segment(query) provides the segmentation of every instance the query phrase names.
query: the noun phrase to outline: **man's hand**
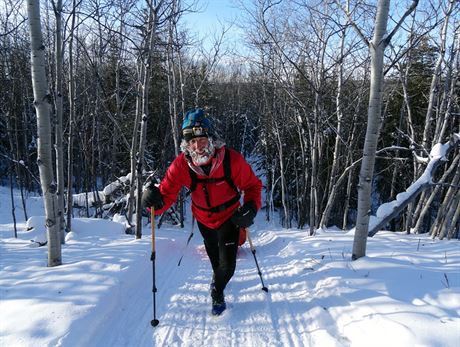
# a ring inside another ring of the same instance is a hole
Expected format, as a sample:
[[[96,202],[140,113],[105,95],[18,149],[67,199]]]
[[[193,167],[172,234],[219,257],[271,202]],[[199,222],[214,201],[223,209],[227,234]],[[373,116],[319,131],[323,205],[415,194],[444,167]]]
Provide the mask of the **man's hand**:
[[[153,184],[153,182],[150,182],[145,188],[142,195],[142,204],[146,207],[152,207],[156,210],[161,209],[164,205],[163,199],[160,191],[158,187]]]
[[[231,219],[234,224],[240,227],[246,228],[252,225],[257,212],[257,208],[255,203],[253,201],[249,201],[235,211]]]

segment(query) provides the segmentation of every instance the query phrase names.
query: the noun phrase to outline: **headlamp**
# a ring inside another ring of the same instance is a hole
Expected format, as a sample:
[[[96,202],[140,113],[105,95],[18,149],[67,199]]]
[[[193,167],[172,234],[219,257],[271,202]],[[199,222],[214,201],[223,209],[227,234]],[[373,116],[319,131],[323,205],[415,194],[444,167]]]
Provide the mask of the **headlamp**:
[[[207,128],[199,127],[193,127],[191,128],[187,128],[183,130],[183,136],[188,135],[192,137],[206,136],[208,131],[208,129]]]

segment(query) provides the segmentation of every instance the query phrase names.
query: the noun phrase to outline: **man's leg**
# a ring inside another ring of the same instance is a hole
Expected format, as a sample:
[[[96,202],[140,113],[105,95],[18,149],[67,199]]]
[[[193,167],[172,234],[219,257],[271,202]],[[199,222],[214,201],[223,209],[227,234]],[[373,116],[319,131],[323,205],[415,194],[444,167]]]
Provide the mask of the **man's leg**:
[[[203,238],[206,252],[210,260],[212,268],[215,273],[219,267],[219,253],[218,238],[217,231],[209,228],[199,222],[197,222],[200,232]]]
[[[236,265],[236,260],[239,234],[238,229],[229,219],[217,230],[219,249],[219,266],[215,280],[215,288],[218,293],[223,293],[226,286],[232,277],[234,273]]]
[[[208,228],[202,224],[198,223],[199,228],[204,240],[205,248],[212,265],[215,277],[215,289],[217,293],[222,294],[227,284],[232,277],[234,273],[236,265],[236,258],[238,245],[239,231],[237,227],[229,220],[216,230]]]

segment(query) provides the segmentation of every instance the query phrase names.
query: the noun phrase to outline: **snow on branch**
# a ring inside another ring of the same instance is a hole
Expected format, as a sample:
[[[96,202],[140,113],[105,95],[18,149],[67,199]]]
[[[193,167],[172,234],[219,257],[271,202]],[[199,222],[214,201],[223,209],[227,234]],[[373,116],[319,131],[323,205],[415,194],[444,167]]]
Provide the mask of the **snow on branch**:
[[[93,206],[98,203],[96,202],[99,201],[104,201],[105,199],[105,195],[100,191],[96,192],[82,193],[72,195],[72,200],[73,206],[83,208],[89,206]]]
[[[377,210],[375,218],[372,218],[369,223],[369,227],[368,236],[372,237],[382,228],[394,218],[398,216],[406,206],[418,196],[422,192],[430,186],[433,185],[433,177],[436,170],[442,162],[447,160],[446,155],[460,143],[460,134],[456,132],[449,141],[444,144],[438,143],[432,149],[430,153],[430,159],[424,173],[411,185],[403,192],[398,194],[395,200],[382,204]]]
[[[97,205],[101,202],[105,204],[111,205],[118,200],[120,196],[124,199],[125,195],[124,188],[130,183],[131,177],[131,172],[128,175],[116,178],[116,181],[110,183],[101,191],[76,194],[73,194],[72,197],[73,206],[80,208],[93,207]],[[108,209],[112,206],[105,206],[104,209]]]
[[[128,175],[117,178],[117,180],[116,181],[109,184],[103,189],[103,194],[107,196],[112,194],[114,192],[130,182],[131,178],[131,173],[128,174]]]

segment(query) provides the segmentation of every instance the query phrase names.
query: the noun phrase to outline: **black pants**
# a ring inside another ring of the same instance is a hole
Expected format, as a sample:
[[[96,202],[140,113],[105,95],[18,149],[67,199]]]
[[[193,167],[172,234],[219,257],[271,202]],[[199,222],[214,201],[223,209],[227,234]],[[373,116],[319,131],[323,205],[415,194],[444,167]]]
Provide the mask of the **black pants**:
[[[211,229],[200,223],[197,223],[202,236],[203,236],[205,248],[213,269],[215,280],[215,289],[217,293],[221,294],[232,277],[234,273],[236,265],[236,259],[239,235],[239,228],[235,226],[231,220],[227,220],[224,224],[217,229]]]

